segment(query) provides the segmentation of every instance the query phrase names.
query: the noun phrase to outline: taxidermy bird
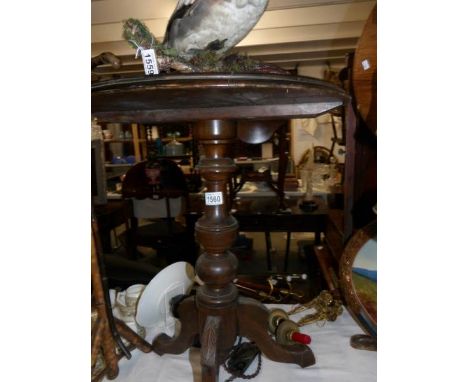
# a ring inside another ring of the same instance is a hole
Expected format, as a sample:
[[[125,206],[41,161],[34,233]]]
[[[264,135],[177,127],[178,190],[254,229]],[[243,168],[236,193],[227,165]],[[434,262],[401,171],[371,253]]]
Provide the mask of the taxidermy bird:
[[[182,57],[189,59],[201,51],[207,50],[214,51],[220,56],[239,43],[251,30],[255,26],[267,7],[268,0],[179,0],[177,6],[168,23],[164,40],[167,47],[175,49]]]

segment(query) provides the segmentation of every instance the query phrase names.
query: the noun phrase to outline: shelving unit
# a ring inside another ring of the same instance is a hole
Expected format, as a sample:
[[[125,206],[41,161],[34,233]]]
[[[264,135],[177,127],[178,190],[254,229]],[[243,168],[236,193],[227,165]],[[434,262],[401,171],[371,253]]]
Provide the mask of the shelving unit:
[[[138,162],[147,157],[146,142],[146,134],[144,125],[132,124],[104,124],[102,127],[103,130],[108,130],[112,133],[112,138],[105,139],[103,140],[105,147],[105,157],[106,165],[112,164],[112,159],[114,156],[121,157],[132,155],[135,157],[135,162]],[[128,134],[130,134],[132,138],[127,138]],[[121,137],[122,135],[126,137]]]
[[[102,140],[102,144],[105,172],[105,178],[107,185],[108,191],[114,191],[117,183],[120,183],[120,177],[126,173],[131,166],[147,158],[147,144],[145,126],[134,123],[128,124],[101,123],[102,130],[109,130],[113,137]],[[129,160],[125,163],[116,163],[115,157],[123,162]]]
[[[105,164],[105,167],[109,169],[118,168],[127,168],[133,166],[133,164],[125,163],[121,163],[123,164]]]
[[[134,140],[132,139],[104,139],[103,141],[106,143],[134,143]],[[144,139],[139,139],[138,142],[140,143],[144,143],[147,141]]]
[[[172,134],[176,134],[176,140],[184,145],[184,150],[185,154],[181,155],[166,155],[163,153],[157,156],[160,158],[168,159],[176,161],[180,165],[192,168],[197,164],[198,158],[198,149],[192,135],[192,127],[190,123],[185,123],[181,124],[158,124],[157,126],[146,126],[147,132],[146,134],[148,150],[151,150],[155,144],[155,139],[152,138],[151,133],[152,127],[157,127],[159,137],[163,144],[165,146],[172,141]]]

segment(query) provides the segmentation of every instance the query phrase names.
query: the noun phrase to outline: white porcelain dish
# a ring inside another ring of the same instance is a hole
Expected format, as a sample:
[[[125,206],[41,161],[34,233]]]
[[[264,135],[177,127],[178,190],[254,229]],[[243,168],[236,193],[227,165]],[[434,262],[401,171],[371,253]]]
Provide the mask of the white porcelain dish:
[[[173,328],[175,320],[171,312],[170,302],[172,298],[178,295],[190,293],[191,288],[194,282],[195,271],[192,265],[186,262],[177,262],[165,268],[156,275],[145,288],[138,302],[136,314],[136,322],[141,326],[146,328],[161,327],[163,330]]]

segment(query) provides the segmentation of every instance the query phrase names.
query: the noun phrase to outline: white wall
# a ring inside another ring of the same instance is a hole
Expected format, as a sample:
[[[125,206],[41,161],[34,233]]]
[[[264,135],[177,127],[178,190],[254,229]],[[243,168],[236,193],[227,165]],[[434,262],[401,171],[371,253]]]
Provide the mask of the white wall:
[[[333,135],[333,131],[330,114],[326,114],[316,118],[306,119],[296,119],[291,121],[291,138],[292,158],[297,166],[304,153],[313,146],[323,146],[327,148],[331,148]],[[324,73],[327,68],[325,65],[310,65],[308,66],[299,66],[298,71],[299,75],[322,79],[324,78]],[[335,145],[334,153],[340,163],[344,163],[344,155],[339,153],[338,150],[343,147]],[[340,137],[341,132],[340,121],[335,119],[338,137]],[[332,70],[341,70],[341,67],[331,67]]]

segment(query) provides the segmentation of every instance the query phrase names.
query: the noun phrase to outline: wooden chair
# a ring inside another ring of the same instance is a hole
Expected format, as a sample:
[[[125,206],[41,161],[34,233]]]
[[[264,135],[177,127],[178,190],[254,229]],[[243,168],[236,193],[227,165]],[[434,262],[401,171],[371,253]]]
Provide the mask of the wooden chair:
[[[130,228],[127,238],[130,251],[135,258],[139,257],[137,246],[154,248],[160,254],[164,253],[169,263],[177,261],[187,261],[194,264],[196,252],[195,244],[192,235],[186,230],[186,226],[178,219],[182,216],[189,201],[189,193],[183,172],[176,163],[168,159],[159,159],[150,161],[143,161],[134,166],[126,173],[122,186],[122,196],[132,201],[132,212]],[[146,224],[142,224],[144,220]]]

